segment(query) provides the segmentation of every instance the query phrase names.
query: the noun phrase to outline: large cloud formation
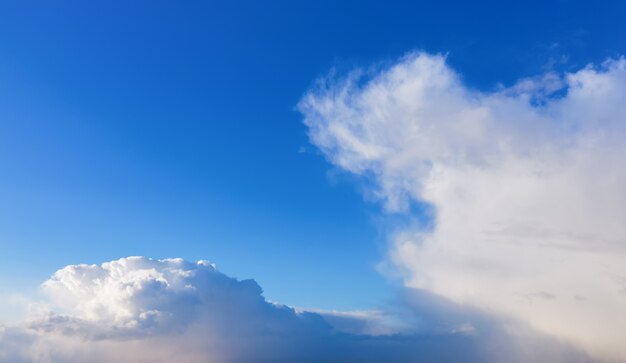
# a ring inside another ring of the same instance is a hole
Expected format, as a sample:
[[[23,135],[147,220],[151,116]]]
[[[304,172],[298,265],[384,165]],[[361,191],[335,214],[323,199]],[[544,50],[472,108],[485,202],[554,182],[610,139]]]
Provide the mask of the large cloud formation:
[[[372,317],[366,312],[317,314],[267,302],[260,288],[253,280],[238,281],[217,271],[214,266],[203,261],[193,263],[178,259],[154,260],[142,257],[128,257],[98,265],[73,265],[60,269],[41,287],[48,296],[48,307],[41,307],[26,320],[12,324],[0,325],[0,363],[27,363],[190,362],[203,363],[254,362],[498,362],[507,356],[507,361],[520,363],[543,360],[553,362],[587,362],[585,355],[559,342],[539,339],[524,329],[501,326],[472,311],[430,303],[426,297],[411,298],[412,304],[423,303],[413,308],[423,320],[429,316],[436,324],[429,323],[423,329],[380,335],[372,332]],[[432,310],[432,306],[438,306],[439,312]]]
[[[467,87],[441,56],[413,52],[391,65],[373,70],[353,72],[341,79],[324,79],[299,102],[311,139],[335,166],[364,177],[369,193],[380,200],[387,211],[415,215],[413,227],[398,228],[391,241],[390,260],[406,274],[406,286],[422,289],[457,303],[526,322],[539,331],[566,339],[603,360],[626,361],[626,179],[626,60],[618,59],[565,74],[551,73],[519,81],[516,85],[487,92]]]

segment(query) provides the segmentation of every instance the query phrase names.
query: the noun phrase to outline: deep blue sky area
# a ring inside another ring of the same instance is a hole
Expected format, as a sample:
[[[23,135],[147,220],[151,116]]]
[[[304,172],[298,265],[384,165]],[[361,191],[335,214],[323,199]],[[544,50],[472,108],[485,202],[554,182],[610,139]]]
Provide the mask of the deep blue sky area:
[[[364,201],[352,179],[334,170],[310,144],[295,105],[314,80],[335,67],[339,72],[396,58],[412,50],[447,53],[449,62],[470,86],[486,90],[549,70],[566,71],[626,53],[626,2],[526,1],[440,1],[436,2],[350,1],[55,1],[0,1],[0,291],[31,290],[61,266],[78,263],[98,263],[130,255],[208,259],[232,277],[257,279],[271,300],[308,308],[351,309],[372,307],[390,297],[390,284],[374,268],[384,258],[386,238],[377,225],[381,212],[375,204]]]

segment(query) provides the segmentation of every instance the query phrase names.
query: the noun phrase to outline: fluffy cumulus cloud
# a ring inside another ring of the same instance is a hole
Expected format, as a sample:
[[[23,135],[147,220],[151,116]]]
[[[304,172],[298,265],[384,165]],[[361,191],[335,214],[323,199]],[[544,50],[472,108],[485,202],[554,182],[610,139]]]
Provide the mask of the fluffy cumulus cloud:
[[[551,73],[519,81],[516,85],[487,92],[469,88],[447,64],[444,56],[413,52],[389,66],[365,71],[357,70],[340,79],[322,79],[299,103],[313,143],[337,166],[364,178],[368,194],[380,200],[388,212],[403,213],[415,217],[411,227],[398,227],[393,235],[388,259],[404,274],[406,285],[488,313],[529,324],[534,330],[575,344],[602,361],[626,361],[626,181],[626,61],[620,58],[565,74]]]
[[[268,302],[263,296],[261,289],[253,280],[238,281],[217,271],[214,266],[203,261],[193,263],[178,259],[154,260],[142,257],[130,257],[98,265],[73,265],[61,269],[41,286],[49,299],[26,319],[16,323],[0,325],[0,362],[7,363],[194,362],[199,363],[230,362],[408,362],[498,362],[504,357],[512,357],[506,361],[523,363],[545,358],[552,362],[586,362],[586,356],[570,346],[554,340],[539,340],[518,327],[497,323],[474,311],[429,302],[426,296],[407,298],[414,306],[407,305],[412,319],[422,319],[421,329],[397,331],[389,330],[381,331],[383,312],[319,313],[301,311]]]
[[[227,362],[280,360],[297,351],[310,349],[299,342],[313,340],[328,333],[330,328],[319,315],[304,313],[296,314],[293,309],[268,303],[261,294],[261,288],[252,280],[238,281],[216,271],[214,266],[203,261],[192,263],[179,259],[153,260],[141,257],[130,257],[98,265],[83,265],[67,266],[57,272],[41,286],[49,298],[49,308],[30,317],[28,321],[5,327],[0,334],[0,362],[112,362]],[[292,344],[276,350],[282,340],[288,341]]]

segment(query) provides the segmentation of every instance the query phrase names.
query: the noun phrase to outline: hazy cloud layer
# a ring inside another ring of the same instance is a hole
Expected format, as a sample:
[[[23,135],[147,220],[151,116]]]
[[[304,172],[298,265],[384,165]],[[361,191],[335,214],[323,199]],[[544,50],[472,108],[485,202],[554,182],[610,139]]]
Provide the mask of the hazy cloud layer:
[[[466,87],[442,56],[414,52],[388,67],[365,71],[357,70],[341,79],[324,79],[301,100],[300,107],[312,140],[336,166],[362,176],[369,186],[367,192],[380,200],[389,212],[411,213],[415,204],[429,205],[433,216],[416,215],[415,227],[399,229],[393,238],[389,259],[406,274],[406,285],[426,290],[457,303],[527,322],[537,330],[569,340],[603,359],[626,361],[626,263],[626,112],[626,60],[618,59],[563,75],[550,73],[521,81],[513,87],[484,92]]]
[[[41,307],[22,322],[0,325],[0,363],[36,362],[40,363],[171,362],[414,362],[500,362],[504,356],[508,362],[588,362],[587,357],[569,346],[550,339],[539,338],[529,330],[518,325],[493,321],[479,313],[434,300],[426,295],[407,297],[402,318],[416,328],[393,332],[382,320],[393,312],[324,313],[334,316],[337,326],[333,326],[318,313],[300,312],[288,307],[267,302],[262,295],[260,287],[252,280],[239,281],[226,276],[206,262],[191,263],[180,259],[154,260],[141,257],[130,257],[98,265],[82,265],[68,266],[58,271],[42,286],[48,297],[46,309]],[[382,336],[379,326],[387,326]]]

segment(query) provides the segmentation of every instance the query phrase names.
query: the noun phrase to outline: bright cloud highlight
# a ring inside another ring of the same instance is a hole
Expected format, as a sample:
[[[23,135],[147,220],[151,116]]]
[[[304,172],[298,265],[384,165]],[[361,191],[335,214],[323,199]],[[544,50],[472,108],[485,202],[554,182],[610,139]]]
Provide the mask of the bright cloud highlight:
[[[521,81],[513,87],[484,92],[467,87],[441,56],[413,52],[389,67],[372,71],[356,70],[343,79],[322,79],[317,87],[304,96],[299,105],[312,140],[334,164],[371,182],[368,192],[380,200],[388,212],[412,213],[414,203],[431,206],[430,222],[418,213],[414,227],[399,229],[394,236],[389,259],[406,274],[406,286],[425,290],[465,306],[529,323],[535,330],[568,340],[604,360],[626,361],[626,349],[622,341],[626,333],[626,154],[626,60],[618,59],[563,75],[552,73]]]

